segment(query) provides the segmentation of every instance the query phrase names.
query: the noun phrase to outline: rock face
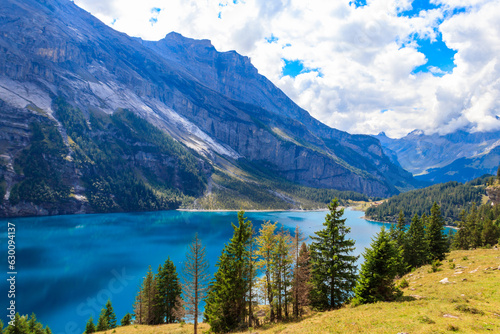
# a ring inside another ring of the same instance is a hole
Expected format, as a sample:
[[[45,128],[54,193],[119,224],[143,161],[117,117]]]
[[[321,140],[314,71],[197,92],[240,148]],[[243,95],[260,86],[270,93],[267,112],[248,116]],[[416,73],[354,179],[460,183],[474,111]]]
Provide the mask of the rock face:
[[[385,152],[395,164],[400,163],[402,167],[416,175],[418,180],[434,183],[441,183],[451,181],[466,182],[486,174],[495,174],[500,163],[500,131],[468,133],[460,130],[450,134],[442,136],[435,134],[426,136],[422,130],[415,130],[403,138],[397,139],[388,138],[384,133],[375,136],[381,143]]]
[[[24,178],[14,170],[15,162],[23,150],[31,146],[30,124],[44,120],[56,126],[68,150],[67,163],[78,157],[78,150],[91,149],[86,146],[89,142],[96,144],[111,130],[101,120],[102,129],[97,131],[92,123],[106,114],[107,123],[117,111],[128,110],[196,152],[201,160],[206,159],[195,176],[180,172],[166,182],[165,187],[179,189],[185,195],[186,187],[179,187],[185,180],[210,178],[211,168],[205,167],[207,163],[224,170],[243,161],[263,167],[273,174],[295,183],[312,187],[355,191],[374,196],[387,196],[418,185],[409,173],[393,163],[383,152],[378,140],[365,135],[352,135],[326,126],[313,118],[293,102],[252,66],[249,59],[234,52],[218,53],[208,40],[191,40],[173,32],[158,42],[143,41],[114,31],[68,0],[4,0],[0,7],[0,107],[5,115],[0,150],[3,159],[0,180],[4,179],[6,201],[14,185]],[[168,161],[180,161],[174,151],[160,158],[147,152],[136,152],[132,157],[123,152],[124,161],[133,161],[135,168],[151,170],[151,174],[161,178],[160,166]],[[89,185],[85,178],[92,168],[69,168],[75,175],[63,177],[75,191],[76,199],[84,195]],[[57,110],[55,100],[63,101],[81,112],[85,121],[75,129],[74,118],[63,120]],[[198,183],[190,196],[201,196]],[[79,134],[80,144],[68,133]],[[161,145],[143,142],[139,141],[136,145]]]
[[[497,186],[490,186],[486,188],[486,193],[493,205],[500,203],[500,186],[496,185]]]

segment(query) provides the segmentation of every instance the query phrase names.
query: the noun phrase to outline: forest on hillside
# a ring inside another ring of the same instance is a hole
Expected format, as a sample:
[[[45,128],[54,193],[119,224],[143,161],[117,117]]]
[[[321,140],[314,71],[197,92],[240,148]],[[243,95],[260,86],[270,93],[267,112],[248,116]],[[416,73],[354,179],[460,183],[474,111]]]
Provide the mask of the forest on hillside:
[[[428,216],[434,201],[440,205],[445,223],[449,225],[455,225],[460,218],[460,212],[464,209],[469,209],[474,203],[480,205],[485,194],[485,189],[488,183],[492,181],[492,175],[486,175],[471,181],[464,184],[454,181],[434,185],[421,189],[414,190],[394,196],[377,206],[373,206],[367,209],[365,213],[366,217],[377,221],[392,222],[396,222],[399,216],[399,212],[402,210],[406,220],[410,221],[415,214],[422,216],[425,212]]]

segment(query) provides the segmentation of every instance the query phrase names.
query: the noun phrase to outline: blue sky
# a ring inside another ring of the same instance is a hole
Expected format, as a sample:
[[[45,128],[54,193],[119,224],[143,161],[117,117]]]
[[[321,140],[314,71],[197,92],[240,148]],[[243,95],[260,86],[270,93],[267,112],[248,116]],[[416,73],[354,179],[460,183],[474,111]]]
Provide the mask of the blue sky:
[[[330,126],[353,133],[375,134],[382,131],[393,137],[400,137],[415,129],[421,129],[428,133],[449,133],[461,128],[476,131],[500,130],[500,5],[500,0],[286,0],[242,1],[228,0],[187,2],[183,0],[75,0],[76,4],[84,8],[115,29],[147,40],[159,40],[172,31],[197,39],[209,39],[218,51],[234,50],[250,58],[253,65],[292,99],[316,118]]]

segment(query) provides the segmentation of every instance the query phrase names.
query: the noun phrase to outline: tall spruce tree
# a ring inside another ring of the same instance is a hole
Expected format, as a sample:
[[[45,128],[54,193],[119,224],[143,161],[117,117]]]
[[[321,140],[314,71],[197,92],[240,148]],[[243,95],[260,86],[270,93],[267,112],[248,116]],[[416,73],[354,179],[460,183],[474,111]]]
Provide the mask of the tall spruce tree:
[[[327,214],[324,224],[325,228],[315,233],[317,236],[310,237],[313,241],[310,247],[311,257],[311,281],[312,285],[311,296],[311,304],[316,308],[322,310],[338,308],[350,297],[350,294],[356,282],[356,261],[359,257],[351,255],[355,248],[355,241],[347,238],[350,228],[345,225],[346,219],[342,219],[344,210],[339,208],[338,200],[335,198],[328,206],[330,213]]]
[[[159,268],[156,278],[157,284],[157,307],[160,314],[160,323],[171,323],[182,320],[176,317],[176,309],[179,305],[177,304],[182,292],[182,287],[178,277],[176,267],[169,257],[163,265],[163,267]]]
[[[117,319],[115,314],[110,300],[108,300],[105,307],[106,308],[105,315],[106,319],[108,323],[108,329],[111,329],[116,328]]]
[[[234,232],[231,240],[224,248],[220,257],[216,265],[217,270],[212,281],[209,286],[209,290],[207,295],[204,315],[205,321],[209,323],[212,331],[219,332],[227,332],[235,329],[239,327],[245,326],[245,321],[247,314],[247,303],[246,298],[250,284],[249,266],[250,262],[249,246],[251,241],[252,231],[252,227],[251,222],[244,217],[244,211],[238,212],[238,226],[233,225]]]
[[[293,264],[293,271],[294,269],[293,276],[292,288],[293,304],[293,314],[294,318],[299,318],[299,310],[300,306],[299,299],[300,276],[299,269],[300,271],[299,259],[302,249],[301,244],[305,240],[297,224],[295,231],[292,248],[292,254],[294,263]]]
[[[196,234],[188,250],[184,264],[184,292],[187,317],[194,320],[194,333],[197,334],[197,329],[200,303],[205,298],[209,279],[209,265],[206,256],[205,248]]]
[[[107,309],[103,308],[101,310],[100,316],[99,316],[96,328],[96,331],[104,331],[108,330],[109,326],[106,315],[106,310]]]
[[[361,267],[360,276],[354,291],[355,295],[353,303],[358,304],[372,303],[379,301],[390,301],[395,299],[399,292],[394,283],[394,279],[397,274],[402,258],[401,252],[394,241],[383,226],[381,230],[377,235],[363,255],[365,260]]]
[[[407,247],[404,256],[405,256],[405,260],[410,268],[414,268],[419,267],[427,263],[428,251],[427,244],[425,241],[425,228],[422,221],[416,213],[413,218],[407,233]]]
[[[446,236],[443,232],[444,232],[444,221],[442,217],[440,208],[435,201],[431,209],[431,214],[428,220],[427,241],[428,244],[429,258],[431,261],[438,260],[444,260],[446,252],[448,252],[448,244]]]

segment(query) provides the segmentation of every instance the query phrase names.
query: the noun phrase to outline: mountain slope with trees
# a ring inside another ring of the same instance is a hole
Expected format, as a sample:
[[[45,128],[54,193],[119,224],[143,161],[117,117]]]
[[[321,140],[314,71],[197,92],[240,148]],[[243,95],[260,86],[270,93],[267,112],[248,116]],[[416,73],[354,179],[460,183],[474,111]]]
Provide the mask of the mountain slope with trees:
[[[486,184],[491,180],[491,176],[487,175],[472,181],[462,184],[455,181],[430,186],[422,189],[414,190],[394,196],[385,201],[379,205],[368,208],[365,212],[366,217],[377,221],[392,222],[396,222],[400,211],[402,210],[406,220],[410,221],[414,215],[430,214],[430,210],[434,202],[437,202],[441,208],[445,222],[452,225],[459,220],[461,211],[470,207],[474,203],[481,204],[485,195]]]
[[[7,216],[164,209],[175,208],[181,204],[207,207],[214,203],[217,207],[261,208],[267,202],[274,208],[298,208],[312,204],[295,193],[305,190],[315,198],[313,189],[351,191],[372,197],[385,197],[420,185],[410,174],[392,162],[383,152],[379,142],[370,136],[354,135],[330,128],[314,119],[265,78],[252,66],[248,58],[233,52],[220,53],[207,41],[196,41],[173,33],[160,42],[145,42],[115,31],[68,0],[4,0],[0,6],[0,48],[0,114],[2,130],[0,134],[0,215]],[[144,198],[143,203],[132,205],[136,198]],[[264,170],[264,183],[256,176]],[[35,123],[39,124],[44,137],[40,137]],[[269,186],[270,181],[284,185],[280,187]],[[38,176],[30,174],[31,167],[35,167]],[[60,171],[52,175],[42,171]]]

